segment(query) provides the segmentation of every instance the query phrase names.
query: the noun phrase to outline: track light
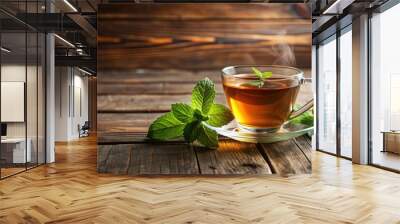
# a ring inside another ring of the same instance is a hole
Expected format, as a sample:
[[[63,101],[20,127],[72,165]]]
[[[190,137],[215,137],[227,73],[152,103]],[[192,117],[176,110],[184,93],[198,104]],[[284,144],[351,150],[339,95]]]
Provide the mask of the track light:
[[[328,8],[324,10],[322,14],[327,15],[335,15],[342,14],[344,9],[346,8],[354,2],[356,0],[337,0],[331,4]]]
[[[56,34],[53,35],[63,42],[69,46],[73,48],[75,48],[75,45],[68,41],[62,37]]]
[[[90,76],[94,75],[93,74],[79,67],[78,66],[78,70]]]
[[[78,12],[78,10],[67,0],[63,0],[65,4],[69,6],[69,8],[71,8],[74,12]]]
[[[1,51],[8,53],[9,53],[12,51],[4,47],[1,47],[1,49],[0,47]]]

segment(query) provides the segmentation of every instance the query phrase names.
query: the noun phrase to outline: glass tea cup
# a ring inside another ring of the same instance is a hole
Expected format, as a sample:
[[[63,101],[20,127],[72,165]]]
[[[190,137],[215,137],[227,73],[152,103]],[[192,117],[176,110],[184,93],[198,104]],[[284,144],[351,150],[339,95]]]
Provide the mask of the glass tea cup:
[[[223,87],[227,102],[239,126],[244,129],[256,132],[275,132],[284,124],[288,121],[300,115],[305,112],[313,106],[313,100],[309,101],[298,110],[294,110],[294,106],[299,92],[300,86],[310,79],[304,79],[304,72],[294,67],[271,65],[261,66],[230,66],[222,69],[222,79]],[[264,72],[271,72],[273,75],[262,80],[254,74],[254,68]]]

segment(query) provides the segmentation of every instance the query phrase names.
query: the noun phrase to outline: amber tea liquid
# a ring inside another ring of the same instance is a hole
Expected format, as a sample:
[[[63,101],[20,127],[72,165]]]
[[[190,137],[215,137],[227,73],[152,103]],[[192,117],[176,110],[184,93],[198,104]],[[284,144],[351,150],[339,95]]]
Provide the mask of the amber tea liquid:
[[[291,82],[284,78],[279,78],[279,75],[275,75],[265,81],[262,87],[253,86],[245,84],[248,81],[255,80],[254,75],[246,74],[233,75],[237,79],[230,79],[224,80],[223,86],[227,101],[234,115],[236,120],[240,125],[251,128],[279,128],[288,118],[293,109],[300,86],[298,83]]]

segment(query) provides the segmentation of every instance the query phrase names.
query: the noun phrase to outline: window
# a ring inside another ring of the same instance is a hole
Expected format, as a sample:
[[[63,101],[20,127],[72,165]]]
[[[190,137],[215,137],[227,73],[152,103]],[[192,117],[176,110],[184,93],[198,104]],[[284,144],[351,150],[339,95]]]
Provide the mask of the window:
[[[8,14],[1,12],[0,17],[10,22],[6,27],[0,23],[0,45],[1,49],[0,66],[0,91],[1,89],[0,106],[1,139],[0,150],[0,179],[10,176],[45,163],[45,59],[46,55],[45,48],[46,41],[44,33],[41,33],[37,30],[31,29]],[[29,2],[24,2],[20,1],[18,5],[21,15],[26,12],[29,13],[37,13],[41,8],[39,1]],[[16,5],[1,1],[0,6],[11,6]]]
[[[320,150],[332,153],[336,153],[336,115],[336,54],[336,36],[330,38],[324,43],[320,44],[318,48],[318,55],[317,64],[318,70],[318,88],[317,111],[318,115],[317,148]]]
[[[352,158],[352,37],[351,26],[344,29],[340,37],[340,101],[340,154],[345,157]]]
[[[319,150],[334,154],[348,158],[352,158],[352,28],[350,24],[339,32],[339,36],[334,35],[319,44],[317,59],[317,83],[318,81],[317,102],[318,123],[317,130],[317,147]]]
[[[371,19],[371,67],[371,94],[370,105],[371,131],[370,129],[372,143],[371,162],[376,165],[387,167],[393,169],[400,170],[400,133],[392,133],[400,130],[400,102],[399,98],[400,92],[400,66],[398,58],[398,52],[400,52],[400,33],[397,27],[400,20],[400,5],[397,5],[381,13],[373,15]]]

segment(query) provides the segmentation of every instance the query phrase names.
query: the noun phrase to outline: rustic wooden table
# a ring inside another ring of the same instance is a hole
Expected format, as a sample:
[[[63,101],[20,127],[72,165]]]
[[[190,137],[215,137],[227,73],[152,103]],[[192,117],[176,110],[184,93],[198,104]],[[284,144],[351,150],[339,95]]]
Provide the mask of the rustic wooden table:
[[[188,102],[190,98],[190,92],[197,79],[201,78],[202,74],[196,74],[196,79],[191,78],[189,74],[181,73],[166,75],[166,70],[162,73],[153,73],[150,77],[146,75],[120,75],[116,84],[116,79],[104,80],[99,90],[100,108],[108,108],[109,112],[99,114],[102,121],[99,125],[98,144],[98,171],[102,173],[137,175],[222,175],[253,174],[257,175],[272,174],[287,175],[311,173],[311,145],[309,136],[303,136],[292,140],[270,144],[256,144],[240,142],[224,138],[220,138],[219,148],[216,150],[190,145],[182,141],[154,142],[146,138],[147,128],[154,119],[170,109],[170,104],[176,102]],[[225,102],[218,75],[208,76],[214,78],[217,87],[217,102]],[[130,88],[123,88],[126,82],[131,82]],[[108,88],[107,82],[112,83],[113,88]],[[138,92],[147,94],[137,95],[133,94]],[[167,80],[174,76],[174,81]],[[117,110],[123,107],[123,112]],[[132,83],[137,86],[132,88]],[[123,95],[127,93],[132,95]]]
[[[135,175],[160,174],[192,175],[205,174],[209,175],[238,174],[272,174],[288,175],[311,172],[310,140],[304,136],[290,141],[271,144],[249,144],[221,138],[219,150],[213,150],[191,146],[181,141],[158,143],[150,142],[145,138],[148,126],[159,115],[170,110],[170,104],[178,102],[189,102],[192,88],[198,80],[208,77],[216,83],[216,102],[225,103],[220,80],[220,69],[228,65],[247,64],[283,64],[303,68],[311,68],[311,14],[306,4],[128,4],[121,7],[111,4],[98,7],[98,86],[98,172]],[[299,94],[300,102],[305,102],[313,94]]]

